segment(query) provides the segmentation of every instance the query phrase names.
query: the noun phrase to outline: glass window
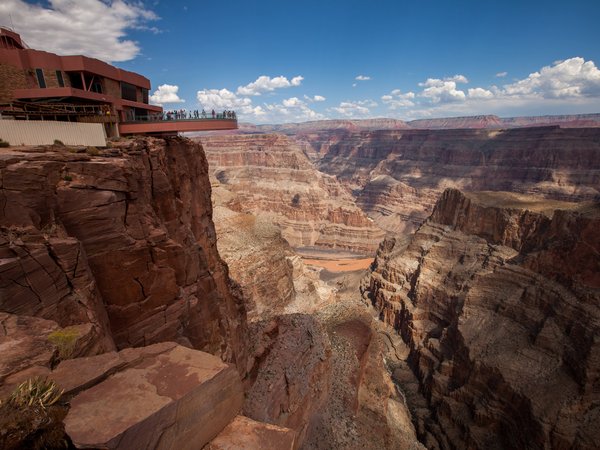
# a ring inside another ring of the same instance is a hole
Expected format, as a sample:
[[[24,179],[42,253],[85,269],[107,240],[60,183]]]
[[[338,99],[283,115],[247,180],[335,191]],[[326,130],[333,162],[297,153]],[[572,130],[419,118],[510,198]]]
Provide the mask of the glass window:
[[[56,75],[59,87],[64,87],[64,81],[62,72],[60,70],[56,70]]]
[[[36,75],[38,82],[40,88],[46,88],[46,84],[43,71],[42,69],[35,69]]]
[[[133,101],[137,101],[136,92],[136,87],[133,85],[125,82],[121,82],[121,98],[127,100]]]

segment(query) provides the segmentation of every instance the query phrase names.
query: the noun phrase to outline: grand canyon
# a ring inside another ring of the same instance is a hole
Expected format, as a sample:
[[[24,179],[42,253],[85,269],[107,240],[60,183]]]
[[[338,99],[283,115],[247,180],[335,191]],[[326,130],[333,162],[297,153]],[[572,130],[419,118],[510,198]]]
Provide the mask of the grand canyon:
[[[71,448],[442,449],[561,448],[600,448],[600,236],[600,115],[505,118],[486,116],[410,122],[395,120],[326,121],[270,126],[241,125],[238,131],[201,133],[188,137],[135,137],[114,139],[100,151],[61,145],[0,148],[0,349],[0,397],[5,398],[24,380],[44,376],[63,389],[63,399],[47,408],[47,423],[32,425],[27,418],[4,415],[0,441],[1,448],[43,448],[40,443]],[[93,407],[101,398],[111,400],[100,415]]]

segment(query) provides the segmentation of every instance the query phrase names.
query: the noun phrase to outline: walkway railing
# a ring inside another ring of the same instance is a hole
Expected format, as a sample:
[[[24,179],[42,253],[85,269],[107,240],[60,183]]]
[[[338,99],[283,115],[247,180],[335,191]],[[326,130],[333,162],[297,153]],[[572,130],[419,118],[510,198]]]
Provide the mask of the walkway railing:
[[[172,112],[168,111],[161,113],[136,116],[132,115],[127,115],[123,122],[126,123],[142,123],[168,121],[187,121],[210,120],[237,120],[237,114],[233,111],[226,111],[219,113],[212,113],[193,111],[187,112]]]

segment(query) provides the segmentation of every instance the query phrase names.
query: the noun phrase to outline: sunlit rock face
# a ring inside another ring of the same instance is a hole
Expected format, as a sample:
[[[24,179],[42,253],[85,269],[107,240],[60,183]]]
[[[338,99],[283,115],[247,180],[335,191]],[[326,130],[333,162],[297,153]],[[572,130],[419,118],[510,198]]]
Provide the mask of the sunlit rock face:
[[[229,361],[238,362],[244,359],[245,310],[241,299],[232,288],[226,267],[217,253],[215,232],[212,220],[211,193],[207,164],[202,148],[189,140],[144,138],[119,142],[93,156],[88,155],[85,148],[45,147],[22,149],[4,149],[0,154],[0,256],[0,310],[16,315],[41,317],[63,326],[92,323],[98,345],[89,345],[90,353],[141,345],[170,340],[218,355]]]
[[[239,212],[268,213],[280,229],[283,237],[294,247],[315,247],[350,251],[369,254],[373,253],[384,234],[356,205],[350,191],[337,181],[335,177],[318,172],[299,146],[284,135],[220,135],[199,138],[206,150],[212,174],[220,185],[236,194],[226,206]]]
[[[537,195],[545,198],[570,201],[591,200],[600,196],[600,128],[532,127],[508,129],[388,130],[358,132],[339,130],[299,134],[295,137],[322,172],[333,175],[344,185],[353,191],[358,205],[383,229],[398,233],[408,233],[415,230],[431,213],[438,196],[447,188],[457,188],[468,191],[494,190]]]
[[[597,204],[560,205],[564,208],[549,215],[546,204],[503,193],[464,194],[456,190],[446,190],[431,215],[413,236],[387,239],[381,245],[371,274],[363,286],[363,295],[377,310],[381,319],[395,328],[410,349],[409,363],[427,399],[429,410],[419,410],[416,419],[418,432],[422,441],[431,448],[598,448],[600,444],[599,416],[600,384],[600,279],[600,239],[596,231],[600,223],[600,209]]]

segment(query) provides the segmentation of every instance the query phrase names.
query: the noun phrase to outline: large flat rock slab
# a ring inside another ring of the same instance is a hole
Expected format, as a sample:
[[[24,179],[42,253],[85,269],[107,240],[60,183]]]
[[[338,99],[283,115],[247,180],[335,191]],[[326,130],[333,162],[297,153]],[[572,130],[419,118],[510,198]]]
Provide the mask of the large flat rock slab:
[[[255,421],[244,416],[237,416],[221,433],[206,446],[204,450],[294,450],[296,443],[296,434],[294,430],[289,429],[270,424]]]
[[[120,352],[66,361],[57,368],[52,377],[69,392],[76,393],[71,402],[71,408],[65,420],[65,429],[77,448],[136,449],[200,449],[232,421],[241,408],[243,401],[243,391],[238,373],[234,366],[223,363],[218,357],[171,343],[163,343],[141,348],[127,349]]]

